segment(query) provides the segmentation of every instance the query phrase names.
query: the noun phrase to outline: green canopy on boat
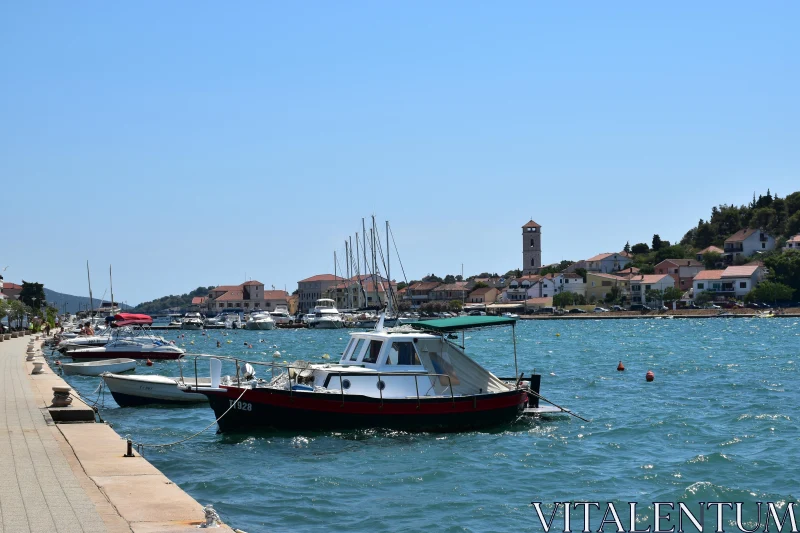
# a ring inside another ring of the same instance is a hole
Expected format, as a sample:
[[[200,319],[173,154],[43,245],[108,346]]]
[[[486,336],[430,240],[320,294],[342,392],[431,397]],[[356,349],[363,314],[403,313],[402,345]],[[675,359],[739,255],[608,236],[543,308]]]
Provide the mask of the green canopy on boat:
[[[490,316],[462,316],[460,317],[414,322],[408,325],[418,329],[444,333],[476,328],[493,326],[512,325],[516,323],[517,319],[513,318]]]

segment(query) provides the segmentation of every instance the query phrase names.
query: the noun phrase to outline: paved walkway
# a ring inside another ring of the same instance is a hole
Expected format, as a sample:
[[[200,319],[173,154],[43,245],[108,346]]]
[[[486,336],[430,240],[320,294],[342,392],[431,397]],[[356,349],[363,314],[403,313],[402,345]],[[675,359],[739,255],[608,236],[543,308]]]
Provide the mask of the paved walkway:
[[[114,519],[113,510],[98,491],[92,493],[93,482],[73,470],[76,463],[74,456],[70,457],[69,446],[53,424],[46,410],[42,411],[36,401],[24,361],[24,353],[30,336],[0,343],[0,533],[16,533],[29,532],[40,533],[105,532],[110,530],[99,513],[103,510],[112,531],[131,531]]]

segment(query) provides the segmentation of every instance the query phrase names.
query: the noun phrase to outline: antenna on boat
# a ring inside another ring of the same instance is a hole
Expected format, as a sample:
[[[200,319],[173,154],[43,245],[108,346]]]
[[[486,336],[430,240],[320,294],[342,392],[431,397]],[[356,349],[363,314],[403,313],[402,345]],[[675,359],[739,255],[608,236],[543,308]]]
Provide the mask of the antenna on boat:
[[[91,311],[90,318],[94,316],[93,305],[93,300],[91,287],[90,274],[89,263],[87,259],[87,275],[89,291],[90,301],[90,307]]]

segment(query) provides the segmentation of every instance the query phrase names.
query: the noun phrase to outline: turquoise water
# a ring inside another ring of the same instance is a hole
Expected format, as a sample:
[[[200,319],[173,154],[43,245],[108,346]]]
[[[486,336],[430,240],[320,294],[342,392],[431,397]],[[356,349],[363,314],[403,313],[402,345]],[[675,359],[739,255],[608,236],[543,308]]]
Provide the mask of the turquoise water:
[[[799,319],[766,319],[526,321],[517,327],[520,370],[543,373],[541,394],[592,420],[589,424],[573,418],[523,422],[493,430],[458,434],[410,434],[377,430],[339,433],[262,432],[251,435],[216,435],[212,429],[185,444],[160,450],[144,450],[145,457],[200,502],[213,504],[227,522],[250,533],[268,531],[392,531],[429,529],[435,531],[542,531],[530,501],[614,501],[627,525],[627,502],[791,501],[800,496],[800,474],[790,464],[800,452],[800,432],[797,427],[800,348]],[[325,352],[334,360],[347,341],[346,331],[279,330],[259,332],[236,331],[223,338],[222,332],[184,332],[187,350],[245,356],[270,361],[276,348],[290,361],[301,358],[321,361]],[[171,408],[119,408],[106,393],[101,414],[121,434],[149,443],[171,442],[191,434],[215,420],[209,407]],[[509,328],[468,333],[467,349],[476,360],[500,376],[514,375]],[[69,377],[72,386],[92,400],[99,378]],[[136,368],[139,373],[177,374],[176,362]],[[645,383],[646,371],[655,371],[655,382]],[[582,529],[575,510],[573,529]],[[642,521],[650,516],[641,502]],[[615,371],[620,359],[627,371]]]

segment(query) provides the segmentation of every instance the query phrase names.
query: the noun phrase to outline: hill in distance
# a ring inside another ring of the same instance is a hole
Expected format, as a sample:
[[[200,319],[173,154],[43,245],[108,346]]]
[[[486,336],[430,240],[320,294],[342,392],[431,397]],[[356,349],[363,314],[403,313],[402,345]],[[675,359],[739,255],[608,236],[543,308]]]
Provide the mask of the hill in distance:
[[[66,312],[74,314],[81,310],[90,309],[90,299],[85,296],[78,296],[60,293],[44,287],[45,298],[48,303],[58,308],[60,313]],[[101,306],[102,300],[93,297],[92,304],[95,309]],[[133,307],[117,302],[116,302],[120,309],[125,310],[129,310]]]

